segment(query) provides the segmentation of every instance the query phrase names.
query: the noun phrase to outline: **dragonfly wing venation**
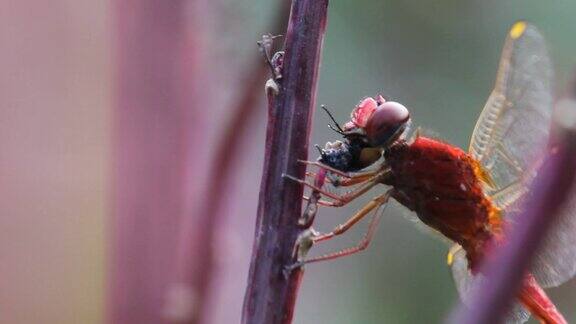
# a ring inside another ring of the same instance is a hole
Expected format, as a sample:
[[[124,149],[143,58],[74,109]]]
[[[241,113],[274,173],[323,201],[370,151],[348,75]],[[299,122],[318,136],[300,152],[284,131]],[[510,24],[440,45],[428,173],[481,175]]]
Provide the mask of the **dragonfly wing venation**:
[[[576,275],[576,193],[572,193],[563,207],[562,206],[557,217],[549,230],[549,234],[544,237],[541,247],[538,250],[531,266],[531,271],[539,284],[544,288],[555,287],[560,285],[569,280]],[[508,222],[514,226],[517,219],[516,215],[521,211],[520,206],[524,205],[525,200],[532,199],[529,193],[518,200],[506,210]]]
[[[506,40],[500,63],[495,87],[487,102],[475,127],[470,144],[470,153],[490,174],[494,183],[493,188],[486,188],[489,195],[497,195],[502,192],[518,186],[524,187],[524,182],[532,179],[535,173],[526,171],[534,169],[548,140],[553,101],[552,80],[552,67],[544,39],[535,27],[524,22],[517,22]],[[511,32],[521,23],[524,28],[521,34]]]
[[[567,203],[563,206],[557,219],[550,230],[551,235],[546,235],[542,246],[539,250],[532,266],[532,271],[535,277],[542,287],[554,287],[562,284],[572,278],[576,273],[576,194],[572,194]]]
[[[493,183],[484,189],[500,209],[512,224],[524,197],[529,200],[526,194],[531,182],[535,177],[549,140],[553,102],[553,70],[543,37],[535,27],[525,22],[518,22],[513,27],[506,41],[500,63],[495,87],[484,108],[473,132],[469,152],[489,174]],[[576,194],[571,198],[539,250],[532,269],[537,281],[544,287],[556,286],[568,280],[576,274]]]
[[[461,248],[459,249],[452,249],[457,251],[453,253],[451,265],[452,274],[458,292],[464,304],[470,307],[471,303],[470,298],[474,289],[483,282],[484,279],[482,275],[473,275],[469,270],[465,250]],[[506,323],[523,323],[529,320],[530,314],[520,303],[516,303],[512,310],[510,310],[506,318]]]

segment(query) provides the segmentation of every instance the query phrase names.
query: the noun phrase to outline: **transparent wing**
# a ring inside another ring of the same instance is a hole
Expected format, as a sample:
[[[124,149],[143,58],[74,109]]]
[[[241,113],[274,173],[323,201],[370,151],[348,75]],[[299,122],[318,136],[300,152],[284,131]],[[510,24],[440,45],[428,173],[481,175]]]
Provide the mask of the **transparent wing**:
[[[550,229],[549,234],[545,236],[543,244],[539,249],[533,262],[531,269],[532,273],[540,285],[546,288],[559,286],[573,277],[576,273],[576,194],[572,194],[568,200]],[[506,210],[508,218],[514,221],[515,215],[519,212],[519,208],[515,208],[516,205],[522,205],[525,199],[530,199],[530,194],[527,194]]]
[[[525,22],[521,21],[513,25],[505,42],[495,86],[479,118],[472,135],[469,152],[492,176],[493,186],[487,189],[487,193],[492,196],[499,207],[506,207],[523,194],[526,182],[533,178],[535,172],[529,172],[539,157],[548,140],[553,101],[552,92],[552,68],[543,37],[535,27]]]
[[[553,92],[552,88],[553,70],[543,37],[535,27],[525,22],[517,22],[512,28],[505,43],[495,87],[484,108],[473,132],[469,152],[489,174],[493,183],[490,187],[486,187],[486,193],[492,197],[496,205],[501,208],[512,223],[522,197],[529,199],[525,194],[538,169],[541,156],[548,141],[553,102]],[[570,200],[539,251],[533,266],[532,270],[538,282],[545,287],[557,286],[573,277],[576,273],[576,193]]]
[[[455,252],[452,255],[451,266],[453,278],[459,294],[464,304],[468,306],[471,303],[470,299],[471,291],[481,283],[484,279],[481,275],[472,275],[469,269],[465,251],[461,248],[457,249],[454,248],[450,250]],[[516,303],[507,316],[506,323],[523,323],[529,320],[530,314],[521,304]]]
[[[576,273],[576,194],[572,194],[567,203],[562,210],[557,220],[552,226],[550,230],[551,235],[547,235],[544,240],[542,248],[538,252],[532,267],[532,272],[539,283],[544,287],[554,287],[562,284],[572,278]]]

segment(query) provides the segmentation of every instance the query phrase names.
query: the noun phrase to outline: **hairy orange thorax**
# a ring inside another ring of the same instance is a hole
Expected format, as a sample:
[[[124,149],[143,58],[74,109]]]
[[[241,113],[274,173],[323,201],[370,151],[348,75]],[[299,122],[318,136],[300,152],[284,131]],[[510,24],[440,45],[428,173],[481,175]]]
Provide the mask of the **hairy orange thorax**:
[[[489,245],[501,236],[502,223],[499,210],[485,194],[483,187],[490,183],[489,177],[476,160],[459,148],[440,141],[424,137],[418,137],[412,142],[399,142],[388,149],[385,153],[385,158],[391,169],[391,176],[386,180],[386,184],[392,185],[396,190],[394,197],[401,203],[415,212],[422,221],[447,237],[463,246],[467,253],[471,267],[475,269],[477,264],[483,257]]]

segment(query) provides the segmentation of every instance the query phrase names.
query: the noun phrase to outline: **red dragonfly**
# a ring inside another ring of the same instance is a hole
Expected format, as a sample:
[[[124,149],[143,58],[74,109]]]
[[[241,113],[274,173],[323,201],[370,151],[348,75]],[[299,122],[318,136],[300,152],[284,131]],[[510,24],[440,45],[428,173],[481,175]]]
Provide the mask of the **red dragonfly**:
[[[479,268],[480,262],[505,240],[505,227],[512,226],[522,200],[528,195],[527,188],[535,176],[548,143],[553,102],[552,89],[552,67],[543,37],[535,27],[522,20],[513,25],[506,40],[494,89],[485,106],[475,127],[468,152],[442,141],[420,135],[418,131],[411,136],[407,135],[410,122],[410,112],[402,105],[379,96],[362,100],[352,111],[351,120],[342,127],[330,116],[336,125],[331,127],[343,136],[343,140],[326,144],[318,161],[301,161],[319,168],[312,183],[286,175],[286,177],[304,184],[313,190],[301,221],[308,222],[316,215],[317,206],[342,207],[380,183],[387,186],[387,190],[370,201],[347,221],[328,233],[313,233],[312,243],[327,240],[345,232],[367,215],[373,214],[367,233],[357,246],[334,253],[304,260],[293,266],[345,256],[365,249],[372,238],[384,205],[392,198],[414,212],[422,222],[454,242],[454,246],[449,250],[448,258],[459,293],[466,303],[469,290],[483,280]],[[526,321],[531,313],[544,323],[567,323],[542,288],[560,285],[576,274],[576,217],[572,217],[576,209],[576,199],[572,199],[539,253],[531,271],[525,276],[521,290],[517,297],[519,303],[509,316],[509,320],[519,323]],[[356,186],[341,196],[323,188],[326,182],[335,187]]]

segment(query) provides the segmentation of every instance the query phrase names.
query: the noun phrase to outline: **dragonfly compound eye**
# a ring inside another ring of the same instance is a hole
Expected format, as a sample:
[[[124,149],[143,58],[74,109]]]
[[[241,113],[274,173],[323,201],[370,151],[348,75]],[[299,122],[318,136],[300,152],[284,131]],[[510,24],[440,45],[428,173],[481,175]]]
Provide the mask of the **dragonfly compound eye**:
[[[396,102],[388,101],[380,105],[371,115],[366,124],[365,129],[367,137],[371,144],[375,146],[385,146],[395,141],[403,132],[410,118],[409,110],[401,104]]]

